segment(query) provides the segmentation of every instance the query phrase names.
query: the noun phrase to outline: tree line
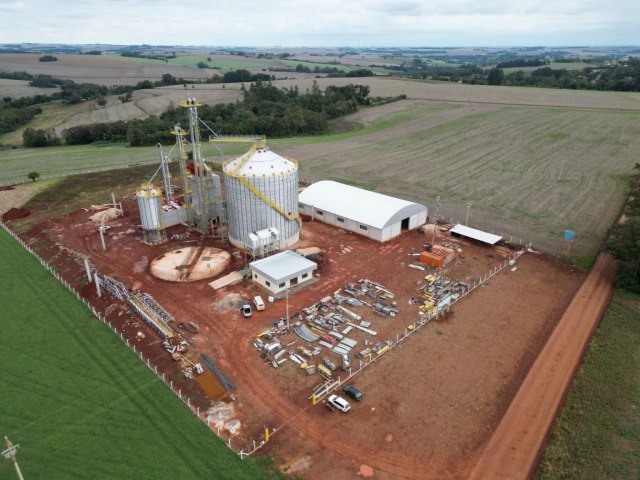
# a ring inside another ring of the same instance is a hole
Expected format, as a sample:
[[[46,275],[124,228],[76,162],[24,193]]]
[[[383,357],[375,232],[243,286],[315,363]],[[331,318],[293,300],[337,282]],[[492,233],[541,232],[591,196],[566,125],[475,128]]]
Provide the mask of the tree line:
[[[283,137],[304,134],[317,134],[326,130],[328,120],[357,111],[358,106],[370,104],[370,88],[364,85],[329,86],[322,92],[315,82],[312,88],[304,93],[300,93],[297,87],[278,88],[269,82],[258,81],[243,89],[243,101],[229,104],[203,105],[198,110],[199,117],[216,132],[224,134],[252,134],[259,133],[272,137]],[[175,139],[170,131],[176,123],[188,125],[187,111],[183,108],[170,106],[158,117],[153,116],[146,119],[75,126],[65,130],[62,135],[66,144],[87,144],[97,142],[127,142],[132,146],[140,146],[172,143]]]
[[[414,78],[429,78],[436,80],[459,82],[469,84],[481,84],[511,86],[522,86],[584,90],[600,90],[636,92],[640,91],[640,57],[631,57],[626,61],[621,63],[609,65],[588,66],[582,69],[570,70],[562,68],[554,69],[553,64],[543,66],[530,72],[519,70],[507,74],[500,65],[516,63],[522,63],[522,61],[515,61],[505,62],[495,67],[484,69],[476,65],[464,64],[458,67],[431,67],[418,76],[414,73]],[[531,66],[532,60],[528,60],[527,66]]]
[[[610,252],[619,261],[620,267],[616,279],[616,286],[633,292],[640,293],[640,188],[636,178],[628,201],[624,209],[625,221],[617,224],[611,229],[610,236],[603,249]],[[640,163],[635,163],[635,168],[640,174]]]
[[[87,83],[76,83],[72,81],[41,74],[33,75],[26,72],[0,72],[0,78],[29,81],[30,86],[41,88],[56,88],[60,90],[47,95],[38,95],[14,99],[9,96],[3,97],[0,106],[0,134],[14,131],[29,123],[35,116],[42,112],[42,106],[54,102],[61,102],[67,104],[74,104],[86,101],[96,100],[99,106],[106,104],[105,96],[117,94],[122,102],[127,102],[131,100],[133,91],[141,89],[150,89],[161,86],[185,84],[192,82],[165,73],[159,81],[152,82],[147,80],[139,82],[133,86],[115,86],[109,87]],[[48,145],[55,145],[59,143],[52,132],[39,132],[35,134],[31,132],[25,138],[25,146],[47,146],[42,144],[49,141]]]

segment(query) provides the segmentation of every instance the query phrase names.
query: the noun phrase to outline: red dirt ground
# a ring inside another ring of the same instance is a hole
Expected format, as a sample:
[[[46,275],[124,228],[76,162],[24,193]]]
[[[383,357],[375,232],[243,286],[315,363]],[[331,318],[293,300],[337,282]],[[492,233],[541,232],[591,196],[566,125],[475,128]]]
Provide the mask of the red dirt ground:
[[[258,439],[265,425],[281,428],[260,453],[273,453],[284,471],[308,479],[332,478],[339,479],[373,474],[377,478],[466,478],[581,281],[582,273],[529,252],[518,259],[516,272],[508,268],[454,306],[448,317],[429,324],[356,377],[354,382],[365,394],[347,415],[330,412],[320,405],[312,407],[307,399],[312,387],[321,382],[317,376],[308,377],[290,361],[277,370],[263,364],[256,349],[251,344],[253,338],[285,313],[284,300],[271,304],[248,320],[222,301],[227,294],[236,293],[246,298],[263,293],[253,284],[242,284],[215,293],[204,280],[181,286],[155,279],[148,272],[148,261],[163,252],[195,243],[187,241],[152,247],[142,244],[134,202],[123,202],[126,214],[107,233],[108,251],[102,251],[96,227],[87,221],[89,212],[77,211],[61,222],[50,221],[32,228],[27,237],[43,257],[59,264],[68,280],[81,284],[83,268],[68,256],[68,250],[87,254],[101,273],[113,275],[128,286],[151,293],[180,322],[198,323],[201,332],[192,336],[191,357],[207,352],[237,388],[227,399],[234,400],[243,424],[243,436],[232,441],[239,446],[246,439]],[[324,251],[319,281],[290,297],[290,312],[295,312],[342,287],[345,282],[366,278],[377,281],[396,293],[400,314],[395,319],[365,315],[379,333],[375,340],[391,339],[417,318],[417,307],[408,304],[409,297],[417,295],[416,284],[426,273],[406,268],[428,237],[411,231],[383,245],[317,222],[306,222],[299,246],[320,246]],[[98,301],[92,285],[86,285],[82,293],[102,310],[109,309],[109,319],[144,351],[146,356],[203,410],[210,403],[196,382],[184,379],[158,339],[141,321],[106,295]],[[443,272],[450,278],[473,281],[513,253],[504,247],[491,248],[457,240],[463,249],[461,257]],[[282,338],[283,344],[297,342],[293,349],[303,342],[293,333]],[[231,270],[244,266],[243,259],[236,255]],[[363,349],[363,337],[354,337],[360,342],[354,351]],[[140,330],[146,337],[135,339]],[[365,314],[367,308],[353,310]]]
[[[1,216],[4,223],[9,221],[27,217],[32,213],[30,209],[15,208],[11,208]]]
[[[470,479],[475,480],[490,479],[526,479],[533,473],[555,419],[582,359],[590,338],[605,312],[613,293],[613,280],[617,267],[616,263],[609,254],[601,254],[590,273],[564,314],[540,355],[532,367],[473,470]]]

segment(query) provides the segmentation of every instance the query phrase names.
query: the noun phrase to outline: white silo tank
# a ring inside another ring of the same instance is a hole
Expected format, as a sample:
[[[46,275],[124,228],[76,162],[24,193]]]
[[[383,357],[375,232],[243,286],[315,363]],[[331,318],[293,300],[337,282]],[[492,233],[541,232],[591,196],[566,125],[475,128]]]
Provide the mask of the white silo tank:
[[[228,229],[230,242],[237,247],[248,248],[250,243],[249,234],[273,227],[279,232],[281,249],[298,241],[300,232],[300,222],[298,212],[298,167],[297,162],[285,158],[263,147],[258,149],[247,159],[240,157],[227,161],[223,167]]]
[[[162,192],[152,184],[144,184],[136,191],[144,242],[153,245],[166,242],[166,233],[162,215]]]

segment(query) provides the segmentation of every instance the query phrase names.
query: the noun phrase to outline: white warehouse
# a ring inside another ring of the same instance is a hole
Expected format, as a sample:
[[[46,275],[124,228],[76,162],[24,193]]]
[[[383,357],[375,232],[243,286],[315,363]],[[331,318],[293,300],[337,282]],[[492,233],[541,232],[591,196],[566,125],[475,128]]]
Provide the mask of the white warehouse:
[[[428,212],[427,207],[423,205],[332,181],[321,181],[313,184],[303,190],[299,195],[299,212],[327,223],[381,242],[387,241],[401,234],[403,230],[410,230],[426,223]]]

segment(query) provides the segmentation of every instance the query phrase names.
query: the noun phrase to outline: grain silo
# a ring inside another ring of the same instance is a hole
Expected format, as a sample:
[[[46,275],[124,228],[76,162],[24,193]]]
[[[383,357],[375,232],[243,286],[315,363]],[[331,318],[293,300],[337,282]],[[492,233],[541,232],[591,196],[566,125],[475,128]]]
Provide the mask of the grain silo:
[[[167,240],[162,211],[161,207],[162,201],[162,192],[160,188],[156,188],[152,183],[142,184],[137,191],[137,199],[140,215],[143,232],[143,241],[148,244],[155,245],[165,242]]]
[[[274,229],[278,232],[280,248],[284,248],[296,242],[299,238],[301,222],[298,212],[298,167],[297,162],[282,157],[263,146],[259,147],[254,146],[247,154],[228,161],[223,165],[229,239],[232,244],[241,248],[250,249],[251,242],[248,235],[266,229]]]

